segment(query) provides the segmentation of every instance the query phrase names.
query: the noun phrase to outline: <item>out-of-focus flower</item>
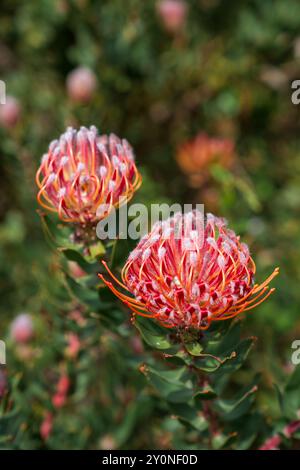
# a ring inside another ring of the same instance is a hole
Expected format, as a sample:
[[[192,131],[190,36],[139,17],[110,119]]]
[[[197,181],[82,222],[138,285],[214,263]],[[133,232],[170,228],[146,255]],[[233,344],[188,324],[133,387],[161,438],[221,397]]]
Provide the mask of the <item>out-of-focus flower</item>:
[[[227,225],[225,220],[208,213],[205,220],[201,212],[194,211],[187,214],[179,213],[164,222],[155,223],[151,232],[142,239],[130,255],[122,271],[122,283],[115,277],[104,261],[103,263],[113,280],[124,289],[128,290],[135,298],[118,291],[115,285],[100,274],[98,275],[104,282],[135,314],[155,319],[165,327],[188,327],[207,329],[211,322],[229,319],[254,308],[266,299],[275,290],[269,288],[269,283],[279,272],[278,268],[261,284],[254,284],[255,264],[250,255],[248,247]]]
[[[47,440],[49,437],[52,431],[53,425],[53,417],[52,413],[48,412],[47,412],[43,421],[41,424],[40,429],[40,433],[41,437],[43,440]]]
[[[116,443],[114,438],[110,435],[106,435],[102,437],[99,443],[99,446],[101,450],[115,450],[116,448]]]
[[[87,274],[80,266],[77,262],[72,261],[68,261],[68,266],[70,274],[73,278],[80,278],[86,276]]]
[[[85,103],[89,102],[92,98],[96,89],[97,85],[97,80],[96,76],[92,70],[87,67],[78,67],[69,73],[66,81],[67,91],[69,96],[72,100],[76,102]]]
[[[38,354],[38,349],[33,348],[31,344],[19,342],[16,346],[15,349],[15,353],[19,360],[25,362],[33,361]]]
[[[66,395],[61,394],[57,393],[52,397],[52,403],[55,408],[59,408],[63,407],[66,402]]]
[[[10,329],[10,333],[11,337],[15,342],[20,343],[25,343],[29,342],[32,338],[34,333],[34,328],[32,319],[31,315],[25,313],[17,316],[12,323]]]
[[[6,392],[7,388],[7,379],[6,374],[0,367],[0,400],[3,397]]]
[[[63,374],[60,378],[56,386],[56,392],[52,398],[52,403],[55,408],[61,408],[66,402],[67,394],[69,390],[70,385],[70,381],[69,377],[65,374]]]
[[[176,159],[181,170],[188,176],[191,186],[197,187],[207,180],[209,176],[209,170],[212,165],[217,163],[225,168],[230,168],[234,162],[235,158],[235,151],[234,144],[230,139],[214,138],[210,138],[207,134],[201,133],[192,140],[181,145],[176,154]]]
[[[66,356],[70,358],[75,359],[77,356],[80,349],[81,345],[79,337],[75,333],[71,332],[70,331],[67,335],[67,339],[68,345],[65,351]]]
[[[99,135],[95,125],[89,128],[81,127],[79,131],[70,127],[59,139],[51,142],[48,153],[43,156],[39,169],[36,176],[36,180],[39,190],[37,197],[38,201],[44,208],[57,213],[62,221],[86,224],[92,224],[106,217],[114,207],[118,207],[130,199],[141,184],[141,177],[135,165],[133,152],[131,147],[125,139],[120,139],[114,135]]]
[[[188,7],[186,2],[182,0],[160,0],[157,4],[157,11],[160,18],[166,30],[172,33],[174,33],[182,29],[186,21]]]
[[[0,125],[8,129],[12,128],[16,125],[20,118],[21,114],[21,106],[19,102],[15,97],[11,96],[7,96],[6,99],[6,103],[4,104],[0,104]]]
[[[260,450],[278,450],[279,446],[282,442],[282,436],[278,434],[276,434],[271,437],[267,439],[263,445],[258,449]],[[287,439],[291,439],[292,438],[294,433],[299,430],[300,426],[300,420],[295,420],[286,425],[283,430],[283,433]]]
[[[79,310],[75,310],[77,309],[73,310],[69,313],[68,317],[75,322],[81,327],[85,326],[86,322],[86,320],[82,314],[83,313]]]
[[[60,378],[56,386],[56,389],[58,393],[63,394],[67,394],[70,386],[70,381],[69,377],[65,374],[63,374]]]

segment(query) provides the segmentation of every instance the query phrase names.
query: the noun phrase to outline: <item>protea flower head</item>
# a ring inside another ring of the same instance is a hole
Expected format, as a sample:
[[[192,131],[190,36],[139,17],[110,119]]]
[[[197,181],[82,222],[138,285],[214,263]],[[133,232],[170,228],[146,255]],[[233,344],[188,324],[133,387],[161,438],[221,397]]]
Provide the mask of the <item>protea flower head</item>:
[[[235,153],[234,142],[229,139],[210,137],[204,133],[199,133],[193,140],[183,143],[178,149],[176,156],[177,161],[180,168],[188,177],[192,186],[198,186],[205,181],[209,175],[209,169],[212,164],[218,163],[226,168],[230,168],[235,160]]]
[[[58,139],[50,143],[48,151],[43,157],[36,176],[36,180],[39,190],[37,197],[38,201],[44,208],[57,213],[62,221],[86,224],[92,224],[107,216],[113,207],[118,207],[130,199],[141,184],[141,177],[136,167],[132,148],[125,139],[120,139],[113,134],[108,135],[99,135],[95,125],[89,128],[81,127],[78,131],[70,127]],[[105,207],[105,211],[99,211],[100,207]]]
[[[275,290],[269,288],[269,283],[279,272],[278,268],[261,284],[254,284],[254,277],[256,268],[248,248],[232,230],[228,228],[225,220],[208,213],[205,220],[201,212],[193,211],[187,214],[179,213],[166,221],[156,223],[151,232],[142,239],[130,255],[122,271],[122,282],[117,279],[104,261],[103,263],[111,277],[111,282],[102,275],[98,275],[112,291],[117,296],[136,314],[155,319],[165,327],[190,327],[200,329],[207,329],[212,321],[219,321],[229,319],[254,308],[266,299]],[[130,292],[133,296],[129,296],[117,289],[116,285]]]

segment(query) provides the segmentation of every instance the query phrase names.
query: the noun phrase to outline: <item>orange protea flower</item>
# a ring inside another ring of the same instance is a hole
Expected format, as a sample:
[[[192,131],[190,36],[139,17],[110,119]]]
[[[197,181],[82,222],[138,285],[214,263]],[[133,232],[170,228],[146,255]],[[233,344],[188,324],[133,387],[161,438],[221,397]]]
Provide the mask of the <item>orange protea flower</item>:
[[[197,186],[205,181],[209,175],[208,171],[210,166],[215,163],[218,163],[226,168],[230,168],[234,162],[235,154],[234,144],[230,139],[214,138],[210,138],[207,134],[201,133],[192,140],[181,145],[178,150],[176,156],[177,161],[182,171],[189,177],[190,183],[193,186]]]
[[[39,190],[37,197],[39,203],[48,210],[56,212],[63,221],[85,224],[94,223],[108,215],[112,207],[117,207],[130,199],[141,184],[141,177],[135,165],[133,150],[127,141],[114,135],[99,135],[95,125],[89,128],[81,127],[79,131],[69,127],[59,139],[50,143],[48,153],[43,156],[39,169],[36,176],[36,180]],[[106,208],[105,212],[97,215],[97,209],[104,204]]]
[[[250,255],[248,248],[233,231],[228,228],[225,220],[208,213],[205,220],[200,212],[194,211],[183,215],[179,213],[164,222],[156,223],[151,232],[142,239],[130,255],[122,271],[122,282],[115,277],[104,262],[103,263],[115,283],[132,294],[134,299],[117,290],[116,285],[106,279],[103,275],[98,275],[104,282],[135,314],[153,318],[165,327],[188,327],[207,329],[212,321],[225,320],[236,316],[245,311],[249,311],[265,300],[275,290],[269,288],[269,283],[279,272],[278,268],[261,284],[254,284],[255,264]]]

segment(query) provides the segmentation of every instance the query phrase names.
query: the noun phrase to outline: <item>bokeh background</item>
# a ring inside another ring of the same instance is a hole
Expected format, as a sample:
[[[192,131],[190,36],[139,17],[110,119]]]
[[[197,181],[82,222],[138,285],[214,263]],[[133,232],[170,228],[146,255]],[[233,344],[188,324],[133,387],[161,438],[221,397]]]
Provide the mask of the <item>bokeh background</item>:
[[[67,126],[96,125],[102,133],[113,132],[130,141],[145,181],[134,201],[204,203],[206,210],[225,217],[249,245],[257,266],[257,279],[262,280],[278,265],[282,271],[274,284],[278,290],[269,300],[244,318],[244,332],[258,336],[256,347],[248,359],[248,367],[240,373],[240,381],[248,381],[248,371],[261,371],[263,379],[258,399],[271,420],[279,412],[273,382],[280,382],[286,370],[291,368],[291,342],[300,337],[300,279],[299,228],[300,194],[299,107],[291,102],[291,81],[300,78],[300,3],[296,0],[231,0],[192,0],[178,3],[134,0],[26,0],[2,0],[0,17],[0,78],[6,82],[7,105],[0,105],[0,336],[7,343],[7,366],[0,369],[1,421],[1,446],[8,448],[167,448],[182,445],[181,424],[173,420],[156,400],[138,369],[144,351],[140,338],[133,333],[125,311],[112,310],[111,316],[118,319],[114,330],[106,317],[101,320],[95,315],[85,316],[84,309],[62,289],[62,266],[57,254],[46,243],[37,211],[35,173],[50,141],[60,135]],[[226,139],[233,148],[228,165],[221,152],[212,160],[204,157],[190,169],[188,143],[199,134],[206,134],[209,138]],[[12,321],[23,313],[23,326],[33,330],[29,341],[14,334]]]

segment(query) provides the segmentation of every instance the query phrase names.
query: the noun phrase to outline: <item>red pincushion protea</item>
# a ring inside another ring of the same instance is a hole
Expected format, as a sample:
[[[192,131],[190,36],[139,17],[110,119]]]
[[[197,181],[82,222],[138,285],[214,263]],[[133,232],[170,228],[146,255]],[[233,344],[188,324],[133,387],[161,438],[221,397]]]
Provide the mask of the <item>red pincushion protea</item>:
[[[188,327],[207,329],[212,321],[226,320],[255,307],[265,300],[274,290],[269,288],[268,284],[279,272],[278,268],[260,285],[254,284],[255,264],[250,256],[248,248],[233,231],[228,228],[224,219],[207,214],[205,224],[201,212],[194,211],[184,215],[178,214],[164,222],[156,223],[151,232],[142,239],[129,257],[122,271],[122,282],[118,281],[103,261],[103,263],[115,282],[135,296],[134,299],[118,291],[113,283],[99,275],[106,285],[136,314],[156,319],[162,325],[168,327]]]
[[[141,177],[135,165],[133,150],[127,141],[114,135],[99,135],[95,125],[89,128],[81,127],[79,131],[69,127],[59,139],[50,143],[48,153],[43,156],[39,169],[36,176],[36,180],[39,190],[37,198],[39,203],[48,210],[56,212],[63,221],[85,224],[92,224],[107,216],[112,208],[119,206],[130,199],[141,184]],[[106,207],[104,211],[98,211],[102,207]]]

